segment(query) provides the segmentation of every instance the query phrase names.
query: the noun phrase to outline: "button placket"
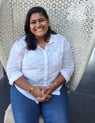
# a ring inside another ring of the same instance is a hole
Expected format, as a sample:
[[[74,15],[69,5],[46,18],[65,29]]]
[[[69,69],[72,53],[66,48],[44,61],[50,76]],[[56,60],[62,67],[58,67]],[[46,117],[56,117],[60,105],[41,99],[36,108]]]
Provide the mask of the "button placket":
[[[44,58],[44,81],[47,82],[48,78],[48,60],[47,47],[43,50]]]

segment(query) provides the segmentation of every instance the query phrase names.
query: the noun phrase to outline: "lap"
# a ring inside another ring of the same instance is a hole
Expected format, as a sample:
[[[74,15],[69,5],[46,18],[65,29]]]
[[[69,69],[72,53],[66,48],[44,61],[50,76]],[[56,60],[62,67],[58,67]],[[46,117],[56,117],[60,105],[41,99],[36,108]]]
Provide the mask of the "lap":
[[[50,101],[42,103],[41,105],[42,113],[45,123],[69,123],[69,108],[68,99],[68,95],[66,90],[64,86],[63,86],[61,90],[61,95],[52,95],[52,99]]]
[[[68,96],[67,92],[64,86],[63,86],[61,90],[61,94],[59,95],[52,95],[52,97],[48,102],[44,102],[39,104],[35,103],[35,101],[34,101],[30,99],[29,99],[23,95],[13,86],[11,88],[11,101],[13,113],[14,118],[16,123],[28,123],[26,122],[31,123],[29,122],[34,123],[35,120],[35,123],[38,123],[40,114],[40,110],[41,111],[43,119],[44,119],[44,123],[69,123],[69,111]]]
[[[34,101],[30,99],[29,99],[23,95],[13,86],[11,88],[11,95],[10,93],[11,100],[12,108],[14,119],[16,123],[31,123],[29,122],[34,123],[35,120],[35,123],[38,123],[39,118],[40,114],[40,108],[38,104]]]

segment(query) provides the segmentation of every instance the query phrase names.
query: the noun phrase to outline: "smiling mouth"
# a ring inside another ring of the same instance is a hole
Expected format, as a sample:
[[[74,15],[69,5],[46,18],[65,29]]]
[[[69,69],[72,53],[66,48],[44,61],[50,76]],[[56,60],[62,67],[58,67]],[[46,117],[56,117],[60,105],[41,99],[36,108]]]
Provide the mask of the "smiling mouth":
[[[43,31],[44,28],[43,27],[40,27],[35,29],[38,33],[39,32]]]
[[[38,32],[42,32],[44,30],[42,29],[37,29],[36,31]]]

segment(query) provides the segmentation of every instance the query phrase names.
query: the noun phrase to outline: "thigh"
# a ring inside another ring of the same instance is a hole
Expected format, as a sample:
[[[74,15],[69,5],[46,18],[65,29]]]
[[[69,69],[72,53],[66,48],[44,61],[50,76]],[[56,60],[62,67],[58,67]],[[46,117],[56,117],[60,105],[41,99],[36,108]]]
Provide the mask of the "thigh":
[[[68,95],[66,90],[64,86],[63,86],[61,90],[61,95],[53,95],[51,100],[47,102],[42,103],[41,105],[42,115],[44,119],[44,122],[47,123],[69,123],[69,108],[68,99]]]
[[[37,104],[33,101],[30,99],[29,99],[20,93],[15,87],[16,86],[12,86],[11,89],[10,93],[11,101],[12,109],[15,122],[16,123],[35,123],[33,122],[38,123],[40,111],[39,104]]]

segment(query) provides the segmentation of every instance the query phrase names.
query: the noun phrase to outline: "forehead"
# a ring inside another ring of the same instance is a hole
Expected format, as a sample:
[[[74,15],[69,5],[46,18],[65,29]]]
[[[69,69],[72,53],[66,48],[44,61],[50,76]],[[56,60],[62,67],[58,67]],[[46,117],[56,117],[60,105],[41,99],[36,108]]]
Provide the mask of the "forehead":
[[[45,18],[42,13],[34,13],[30,16],[30,20],[36,20],[40,18]]]

